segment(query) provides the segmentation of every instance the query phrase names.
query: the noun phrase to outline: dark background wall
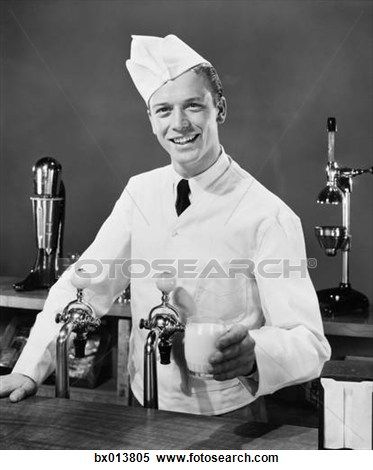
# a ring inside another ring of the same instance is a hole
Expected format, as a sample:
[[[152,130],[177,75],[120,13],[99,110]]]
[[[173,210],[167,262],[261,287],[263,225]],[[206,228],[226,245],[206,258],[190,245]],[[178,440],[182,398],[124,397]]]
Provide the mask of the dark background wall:
[[[221,129],[221,140],[227,151],[245,168],[292,207],[302,219],[309,257],[318,258],[318,267],[310,272],[317,288],[335,286],[340,278],[341,258],[328,259],[321,251],[314,236],[314,225],[341,223],[341,208],[316,206],[316,196],[325,183],[324,168],[326,164],[327,137],[325,125],[327,116],[337,116],[337,160],[346,165],[367,167],[372,164],[373,128],[372,92],[373,88],[372,57],[373,3],[366,1],[138,1],[31,1],[2,1],[1,162],[1,274],[25,276],[35,257],[34,234],[29,197],[32,192],[32,166],[39,157],[47,155],[55,156],[63,164],[63,175],[67,191],[67,211],[65,235],[65,252],[81,252],[90,243],[131,175],[168,163],[168,159],[152,135],[141,97],[137,93],[123,64],[129,53],[131,34],[164,36],[170,33],[176,34],[216,65],[224,84],[229,106],[229,118]],[[353,244],[351,272],[353,286],[373,298],[372,262],[373,224],[372,197],[373,177],[363,176],[356,180],[352,200],[352,222]]]

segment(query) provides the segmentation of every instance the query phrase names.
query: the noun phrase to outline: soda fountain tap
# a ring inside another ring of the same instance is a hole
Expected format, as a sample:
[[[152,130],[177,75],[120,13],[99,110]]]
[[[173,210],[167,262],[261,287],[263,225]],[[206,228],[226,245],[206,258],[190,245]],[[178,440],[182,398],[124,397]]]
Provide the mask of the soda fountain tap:
[[[68,367],[68,353],[69,339],[72,332],[77,333],[73,341],[75,352],[75,357],[82,358],[85,356],[85,349],[88,333],[94,331],[100,324],[100,319],[96,318],[92,307],[83,298],[83,290],[90,286],[90,277],[82,277],[82,269],[78,269],[73,275],[71,281],[73,285],[77,290],[77,297],[64,308],[63,312],[56,315],[56,323],[63,323],[57,338],[56,349],[56,381],[55,396],[59,398],[70,398],[70,393]]]
[[[158,395],[157,372],[156,347],[158,346],[161,364],[169,364],[172,346],[172,339],[175,333],[184,331],[185,326],[181,321],[179,314],[175,307],[169,303],[169,295],[174,289],[176,285],[176,279],[164,273],[156,279],[156,286],[162,293],[161,304],[158,305],[151,309],[147,319],[141,319],[139,325],[140,329],[146,329],[150,330],[145,341],[144,352],[144,407],[158,409]]]
[[[328,142],[328,163],[326,168],[327,180],[327,185],[318,195],[317,202],[321,204],[342,204],[342,225],[328,226],[315,226],[315,233],[320,245],[328,256],[335,256],[338,250],[342,250],[342,278],[338,287],[321,290],[317,292],[322,313],[326,315],[336,315],[346,313],[366,313],[369,306],[368,298],[363,294],[351,288],[349,277],[349,255],[351,248],[350,213],[350,201],[352,189],[353,178],[364,173],[373,173],[373,167],[365,169],[356,169],[345,167],[340,168],[335,160],[335,134],[337,130],[335,118],[330,116],[327,120]]]

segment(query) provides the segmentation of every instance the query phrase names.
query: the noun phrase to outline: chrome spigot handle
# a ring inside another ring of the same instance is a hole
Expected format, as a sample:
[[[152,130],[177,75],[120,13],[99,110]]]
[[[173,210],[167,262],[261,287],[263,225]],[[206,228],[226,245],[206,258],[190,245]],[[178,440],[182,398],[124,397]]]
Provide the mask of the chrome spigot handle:
[[[168,295],[175,289],[176,285],[176,279],[168,273],[162,273],[162,275],[158,276],[156,280],[156,285],[159,290],[164,294]]]
[[[74,287],[78,290],[82,290],[87,288],[90,286],[91,282],[91,278],[89,274],[85,272],[83,268],[80,268],[73,272],[71,279],[71,282]]]

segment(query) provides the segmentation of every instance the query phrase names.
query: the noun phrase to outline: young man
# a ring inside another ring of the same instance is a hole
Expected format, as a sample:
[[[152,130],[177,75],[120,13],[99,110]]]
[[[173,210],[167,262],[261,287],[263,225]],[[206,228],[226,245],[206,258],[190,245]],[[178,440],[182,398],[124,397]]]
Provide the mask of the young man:
[[[304,382],[318,376],[331,351],[324,336],[316,295],[304,264],[306,257],[300,220],[283,202],[267,190],[225,153],[219,141],[218,126],[225,121],[227,108],[220,81],[212,65],[174,35],[163,38],[134,36],[127,67],[138,90],[145,101],[153,133],[171,158],[171,164],[131,178],[120,198],[92,244],[82,256],[81,260],[105,260],[102,273],[93,280],[85,295],[100,316],[105,314],[118,294],[122,292],[129,282],[118,260],[178,260],[179,265],[190,266],[187,275],[178,274],[178,288],[175,299],[181,310],[189,314],[212,313],[231,328],[217,340],[217,351],[210,357],[211,369],[215,380],[205,380],[188,375],[182,344],[174,348],[171,364],[158,366],[159,409],[206,414],[222,414],[250,405],[257,398],[289,385]],[[39,314],[27,344],[12,374],[2,379],[0,393],[17,402],[32,392],[54,368],[55,340],[60,326],[55,324],[54,317],[74,296],[70,271],[64,274],[51,290],[43,311]],[[130,364],[131,388],[137,400],[142,404],[143,390],[143,349],[147,331],[139,330],[139,322],[159,300],[160,294],[151,275],[144,278],[134,276],[131,280],[131,305],[133,326],[130,343]],[[255,267],[254,275],[223,275],[244,261]]]

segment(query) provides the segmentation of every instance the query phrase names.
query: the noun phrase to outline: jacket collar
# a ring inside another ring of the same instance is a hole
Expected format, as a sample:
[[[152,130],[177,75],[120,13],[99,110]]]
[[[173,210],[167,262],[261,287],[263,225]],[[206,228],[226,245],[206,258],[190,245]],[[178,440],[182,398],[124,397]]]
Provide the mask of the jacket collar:
[[[215,163],[203,172],[193,177],[188,179],[189,184],[191,193],[190,197],[191,201],[196,201],[205,190],[210,186],[227,170],[230,165],[231,161],[227,154],[221,145],[221,151],[219,156]],[[171,176],[173,184],[173,190],[174,198],[176,198],[176,191],[177,185],[183,177],[178,174],[171,164]]]

